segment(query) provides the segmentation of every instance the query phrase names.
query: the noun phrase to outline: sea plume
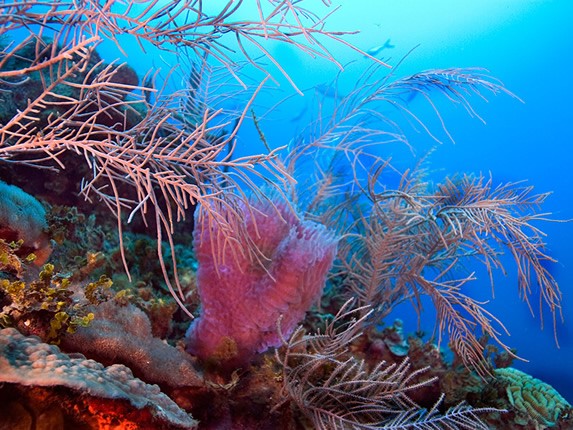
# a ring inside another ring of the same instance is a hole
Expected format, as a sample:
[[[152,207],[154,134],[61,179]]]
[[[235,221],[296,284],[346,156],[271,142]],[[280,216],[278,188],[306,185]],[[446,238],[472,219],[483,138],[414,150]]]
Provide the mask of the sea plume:
[[[442,414],[438,410],[443,399],[443,395],[430,410],[426,410],[410,398],[413,392],[434,382],[435,378],[422,378],[428,368],[413,369],[407,357],[400,364],[380,362],[373,368],[369,368],[366,363],[349,353],[351,344],[361,335],[360,328],[371,313],[366,307],[352,309],[353,300],[349,300],[326,326],[325,331],[307,335],[300,326],[289,339],[284,341],[284,348],[276,352],[277,361],[282,365],[285,398],[292,400],[309,419],[315,429],[344,429],[348,428],[366,430],[383,429],[441,429],[484,429],[488,428],[477,416],[481,413],[495,412],[494,408],[473,408],[465,403],[449,408]]]
[[[379,77],[380,67],[375,66],[365,72],[348,95],[335,101],[332,109],[317,99],[317,117],[293,140],[284,164],[297,183],[292,189],[292,199],[308,212],[306,216],[335,229],[342,237],[334,271],[337,282],[330,295],[333,302],[343,297],[358,297],[359,304],[371,306],[376,316],[366,324],[376,324],[405,300],[412,303],[418,315],[422,313],[422,296],[429,296],[436,313],[437,343],[447,334],[453,349],[468,367],[473,368],[483,376],[491,372],[483,357],[483,345],[478,341],[481,333],[501,345],[510,356],[515,356],[502,340],[502,334],[507,332],[501,319],[489,312],[485,303],[472,297],[468,288],[477,277],[468,267],[485,268],[492,289],[496,272],[505,273],[506,260],[500,256],[507,252],[516,263],[519,295],[534,313],[530,301],[539,285],[539,313],[550,311],[556,333],[556,323],[561,314],[561,292],[547,265],[556,262],[547,252],[543,233],[537,226],[538,221],[548,221],[547,215],[539,211],[549,193],[535,194],[533,188],[519,183],[495,184],[492,179],[481,175],[454,175],[438,179],[427,167],[435,147],[431,147],[408,168],[404,167],[404,160],[392,160],[392,154],[414,153],[418,149],[410,140],[408,131],[422,129],[436,142],[452,138],[441,112],[441,103],[460,105],[471,116],[484,121],[473,105],[474,98],[488,101],[490,97],[503,94],[521,100],[481,68],[455,68],[431,70],[400,78],[396,77],[396,69]],[[427,113],[437,121],[438,127],[428,127]],[[425,105],[424,117],[417,112],[421,105]],[[419,101],[410,104],[414,95]]]

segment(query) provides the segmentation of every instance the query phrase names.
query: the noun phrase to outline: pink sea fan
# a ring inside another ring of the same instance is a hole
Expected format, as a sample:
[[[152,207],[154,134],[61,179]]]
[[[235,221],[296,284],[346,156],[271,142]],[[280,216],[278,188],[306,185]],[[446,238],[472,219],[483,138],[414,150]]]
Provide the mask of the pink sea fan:
[[[283,202],[273,206],[269,203],[251,202],[251,207],[241,207],[241,215],[245,222],[248,238],[267,258],[258,261],[247,254],[236,255],[230,247],[220,250],[214,250],[212,245],[217,243],[218,227],[203,219],[197,222],[194,237],[195,248],[199,265],[197,280],[202,309],[200,317],[193,322],[187,333],[188,351],[204,359],[210,358],[229,363],[238,364],[246,362],[256,353],[281,344],[277,329],[277,320],[282,316],[281,331],[288,335],[303,318],[305,313],[320,297],[325,284],[325,279],[335,257],[338,239],[322,225],[304,220]]]

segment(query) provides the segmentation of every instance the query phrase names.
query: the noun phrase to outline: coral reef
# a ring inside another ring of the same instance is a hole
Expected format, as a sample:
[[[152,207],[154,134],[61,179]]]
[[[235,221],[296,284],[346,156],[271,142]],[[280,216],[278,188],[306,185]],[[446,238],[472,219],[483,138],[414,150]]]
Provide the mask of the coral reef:
[[[433,96],[437,93],[479,118],[470,98],[503,95],[518,98],[481,68],[437,69],[400,77],[384,63],[350,45],[343,32],[327,30],[322,13],[306,9],[307,1],[278,0],[256,1],[258,18],[240,21],[246,2],[227,0],[216,13],[208,13],[204,1],[116,0],[79,2],[16,0],[0,4],[0,176],[15,185],[0,182],[0,326],[0,363],[0,427],[24,426],[89,429],[343,429],[406,428],[459,429],[568,427],[571,406],[546,383],[501,366],[509,365],[516,352],[502,342],[503,323],[466,290],[476,279],[466,266],[482,264],[492,284],[495,270],[504,271],[503,251],[514,258],[520,295],[527,303],[538,290],[540,310],[548,309],[556,321],[561,309],[561,292],[551,272],[543,236],[536,223],[546,219],[538,210],[548,196],[519,183],[497,184],[482,175],[454,175],[434,183],[424,169],[425,158],[413,160],[413,169],[398,168],[377,148],[398,142],[412,148],[410,123],[386,113],[388,105],[440,141],[406,101],[414,93],[444,125]],[[266,44],[273,41],[339,64],[322,40],[343,45],[374,62],[346,93],[325,101],[325,92],[300,90]],[[309,120],[284,148],[264,136],[275,109],[258,116],[258,95],[283,78],[307,97]],[[409,302],[421,314],[424,294],[436,309],[436,337],[406,336],[399,321],[385,328],[381,323],[400,303]],[[140,79],[129,65],[103,59],[97,49],[108,46],[164,52],[179,68],[166,72],[154,68]],[[254,124],[262,146],[239,134],[245,123]],[[453,361],[448,361],[439,341],[447,334]],[[277,67],[278,79],[255,51]],[[330,2],[317,2],[326,17]]]
[[[146,425],[144,421],[139,421],[149,429],[151,424],[160,427],[165,424],[167,428],[193,428],[196,422],[155,386],[146,384],[133,376],[130,370],[126,366],[114,365],[106,368],[97,362],[83,358],[73,358],[60,352],[56,346],[41,343],[37,338],[23,336],[16,329],[1,329],[0,334],[0,382],[7,384],[16,384],[33,387],[50,387],[61,386],[84,393],[96,398],[111,399],[126,399],[134,408],[147,410],[150,412],[146,417],[152,421]]]

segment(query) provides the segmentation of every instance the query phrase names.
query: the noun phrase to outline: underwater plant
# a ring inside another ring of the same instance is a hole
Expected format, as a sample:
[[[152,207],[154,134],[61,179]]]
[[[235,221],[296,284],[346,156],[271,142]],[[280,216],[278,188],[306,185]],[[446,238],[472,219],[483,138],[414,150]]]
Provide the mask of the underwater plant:
[[[464,286],[475,279],[473,273],[465,272],[463,268],[468,260],[476,260],[487,269],[493,289],[493,271],[504,271],[501,255],[507,250],[517,266],[519,294],[529,307],[534,282],[539,286],[539,307],[542,319],[544,306],[552,313],[555,330],[561,307],[561,290],[546,265],[555,261],[545,250],[544,235],[534,222],[547,219],[546,214],[537,212],[549,193],[535,194],[532,187],[514,183],[493,185],[493,180],[482,175],[453,175],[436,184],[427,180],[422,159],[410,169],[401,171],[393,166],[390,158],[378,155],[369,149],[373,146],[397,143],[411,145],[402,126],[380,111],[389,104],[424,128],[434,139],[439,140],[403,101],[403,97],[412,92],[421,94],[443,125],[443,119],[432,98],[432,90],[444,95],[447,101],[461,104],[472,116],[480,118],[470,103],[471,94],[486,100],[487,93],[513,95],[498,82],[484,74],[482,69],[446,69],[429,71],[398,79],[387,73],[377,80],[373,78],[378,70],[366,71],[367,81],[357,83],[355,89],[337,103],[332,114],[311,123],[294,144],[285,161],[288,171],[295,177],[303,164],[313,163],[311,178],[301,177],[300,189],[312,188],[313,192],[299,193],[296,186],[291,189],[291,198],[308,211],[307,216],[337,230],[342,237],[335,271],[338,281],[330,295],[341,294],[359,298],[359,305],[371,305],[376,316],[369,322],[375,325],[403,301],[411,301],[419,315],[422,310],[421,295],[429,296],[437,312],[436,321],[440,340],[445,331],[449,334],[450,345],[466,364],[482,375],[490,374],[479,339],[481,333],[496,341],[508,353],[515,356],[501,340],[499,330],[507,332],[502,322],[488,311],[483,304],[464,293]],[[452,138],[444,124],[443,133]],[[345,170],[351,174],[339,174]]]
[[[371,365],[368,337],[395,306],[408,301],[421,313],[421,295],[429,296],[437,312],[438,341],[447,333],[452,349],[480,384],[496,375],[484,356],[482,334],[498,343],[507,355],[515,355],[501,340],[502,321],[464,290],[475,277],[464,270],[464,262],[481,262],[492,278],[494,270],[503,268],[501,252],[509,252],[517,266],[520,296],[529,304],[534,284],[538,283],[540,309],[548,308],[557,323],[562,295],[545,263],[554,261],[546,252],[542,233],[533,222],[546,219],[539,209],[547,196],[519,184],[494,185],[491,177],[454,175],[435,185],[427,178],[423,159],[410,169],[401,170],[379,149],[391,145],[414,147],[403,124],[404,118],[439,142],[436,132],[407,103],[415,97],[426,101],[450,140],[436,98],[462,106],[472,116],[479,118],[471,99],[503,94],[517,98],[484,70],[475,68],[434,69],[399,78],[386,64],[350,45],[343,32],[326,29],[329,1],[316,2],[321,12],[307,10],[308,0],[267,0],[254,2],[255,19],[239,19],[247,2],[228,0],[214,11],[200,0],[14,1],[0,5],[0,165],[3,172],[39,170],[18,179],[31,185],[53,171],[69,179],[61,195],[79,191],[90,213],[104,205],[112,214],[99,223],[114,225],[123,265],[129,275],[128,248],[125,243],[134,224],[153,238],[166,286],[183,313],[199,315],[189,328],[185,355],[182,332],[164,330],[164,341],[155,337],[148,317],[129,293],[117,293],[125,303],[93,303],[94,311],[68,323],[60,313],[71,305],[70,293],[51,286],[53,269],[40,273],[45,282],[30,284],[3,278],[28,276],[4,243],[1,271],[5,311],[17,306],[19,313],[31,312],[47,295],[54,340],[63,335],[66,351],[130,366],[137,376],[155,383],[208,428],[256,428],[257,413],[288,428],[309,426],[293,417],[299,409],[314,428],[488,428],[482,417],[504,413],[498,404],[445,403],[443,394],[429,393],[422,403],[413,397],[435,387],[436,377],[425,377],[427,366],[415,367],[406,353]],[[280,42],[312,57],[321,57],[344,69],[327,47],[333,41],[371,59],[373,63],[345,96],[336,90],[328,105],[323,100],[338,83],[316,92],[315,118],[286,146],[268,140],[264,133],[269,112],[255,116],[256,98],[284,78],[298,94],[303,92],[267,47],[268,42]],[[141,80],[128,64],[102,59],[100,51],[108,43],[130,58],[131,49],[163,53],[174,68],[150,70]],[[190,226],[198,265],[196,282],[183,287],[177,267],[181,260],[174,244],[189,237]],[[258,152],[240,140],[239,129],[252,121],[265,149]],[[8,329],[5,342],[39,344]],[[185,429],[200,425],[176,408]],[[100,249],[88,249],[92,256],[103,255],[110,240],[104,237]],[[186,376],[173,375],[159,368],[164,363]],[[0,364],[11,352],[0,342]],[[49,190],[43,198],[51,204],[61,204]],[[437,360],[437,347],[421,360]],[[34,290],[43,293],[41,301],[32,302]],[[152,270],[142,257],[138,270]],[[270,347],[277,347],[275,355],[264,353]]]
[[[25,334],[38,336],[50,343],[58,344],[65,333],[73,333],[80,327],[85,327],[89,325],[95,316],[88,308],[90,304],[100,304],[107,300],[105,293],[112,283],[107,277],[103,276],[97,281],[85,285],[81,300],[74,296],[74,289],[70,279],[54,272],[54,265],[46,264],[38,275],[38,279],[27,284],[21,280],[11,281],[7,279],[0,279],[0,303],[2,307],[0,314],[0,327],[15,327]]]
[[[360,316],[364,308],[352,308],[353,298],[343,305],[338,313],[327,325],[323,333],[306,335],[301,327],[287,340],[283,339],[285,349],[277,353],[277,360],[282,364],[285,391],[311,420],[314,428],[321,430],[351,428],[364,430],[386,428],[457,428],[488,429],[478,417],[479,413],[498,411],[493,409],[475,409],[462,403],[450,408],[443,414],[437,411],[443,398],[442,396],[430,410],[426,410],[412,400],[409,394],[434,382],[435,378],[420,378],[429,367],[413,370],[407,358],[397,365],[381,361],[373,368],[368,368],[364,361],[348,354],[348,348],[361,334],[362,323],[370,316],[370,310]]]

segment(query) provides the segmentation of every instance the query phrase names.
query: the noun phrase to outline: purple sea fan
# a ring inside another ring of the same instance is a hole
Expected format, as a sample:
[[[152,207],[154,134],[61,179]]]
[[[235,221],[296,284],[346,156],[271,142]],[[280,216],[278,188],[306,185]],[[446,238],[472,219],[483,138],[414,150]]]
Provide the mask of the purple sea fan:
[[[303,318],[305,313],[320,297],[325,284],[325,279],[335,257],[338,240],[333,233],[320,224],[304,220],[290,207],[283,203],[272,204],[252,201],[249,207],[241,206],[239,213],[246,227],[243,248],[255,246],[264,256],[257,259],[247,252],[239,253],[221,239],[220,227],[204,218],[197,222],[194,234],[194,243],[199,266],[197,277],[198,290],[202,306],[201,315],[192,324],[187,333],[187,351],[204,359],[213,359],[231,366],[244,364],[256,353],[281,344],[277,329],[277,321],[282,315],[281,330],[287,336]]]

